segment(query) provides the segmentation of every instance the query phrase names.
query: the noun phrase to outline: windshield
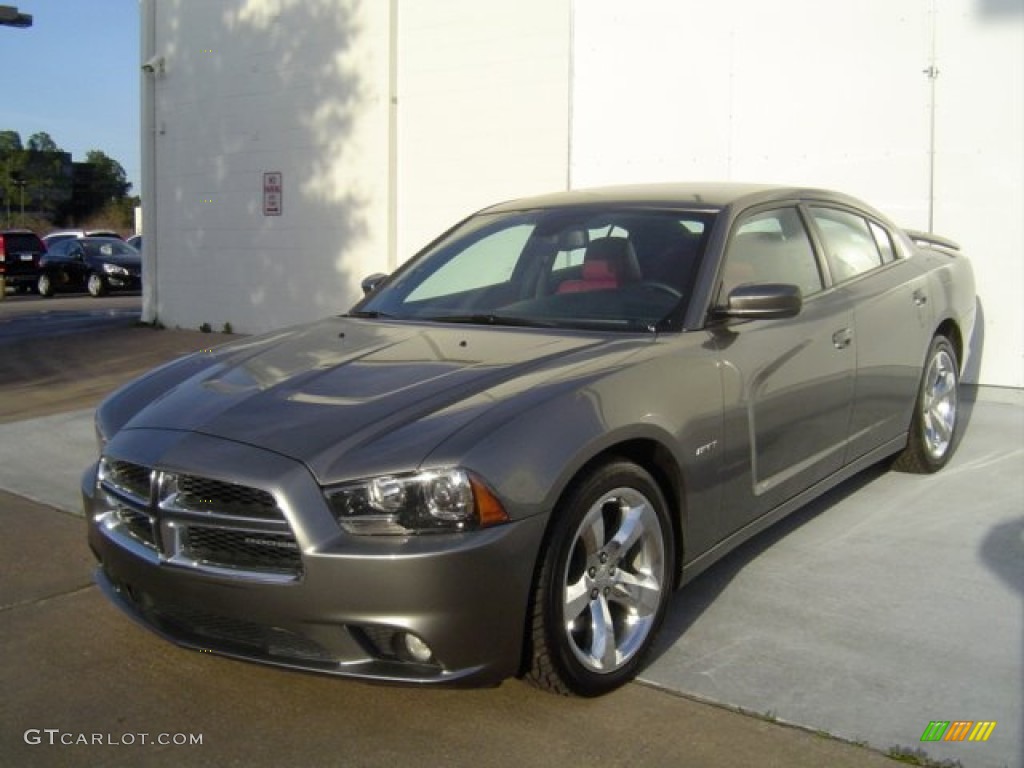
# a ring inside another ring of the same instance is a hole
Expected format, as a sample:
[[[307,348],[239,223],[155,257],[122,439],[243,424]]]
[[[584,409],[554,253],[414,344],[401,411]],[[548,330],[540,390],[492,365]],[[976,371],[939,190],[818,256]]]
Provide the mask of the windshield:
[[[109,240],[86,241],[82,242],[85,250],[90,256],[104,258],[132,258],[140,256],[138,251],[128,244],[119,240],[109,239]]]
[[[648,211],[588,208],[584,210],[548,210],[476,215],[409,263],[354,309],[352,315],[469,323],[634,331],[654,329],[669,316],[678,316],[688,299],[715,213],[704,211]]]

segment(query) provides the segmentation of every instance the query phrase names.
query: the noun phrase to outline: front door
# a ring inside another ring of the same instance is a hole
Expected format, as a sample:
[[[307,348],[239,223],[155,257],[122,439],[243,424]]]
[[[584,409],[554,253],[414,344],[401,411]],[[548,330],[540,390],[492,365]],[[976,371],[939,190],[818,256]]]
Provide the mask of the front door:
[[[720,537],[727,536],[837,470],[843,465],[854,391],[855,359],[854,314],[847,296],[823,290],[822,274],[801,214],[795,206],[760,211],[737,223],[726,251],[718,302],[723,303],[731,289],[743,283],[783,283],[799,285],[804,298],[803,310],[794,318],[728,322],[710,330],[720,352],[725,403],[723,485]]]

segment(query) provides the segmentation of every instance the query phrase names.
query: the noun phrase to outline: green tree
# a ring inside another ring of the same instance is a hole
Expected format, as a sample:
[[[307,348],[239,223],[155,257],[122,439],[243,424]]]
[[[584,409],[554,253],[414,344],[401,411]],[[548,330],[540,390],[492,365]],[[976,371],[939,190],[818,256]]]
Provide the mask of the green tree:
[[[0,213],[0,219],[6,226],[10,226],[14,223],[13,216],[20,211],[21,189],[17,186],[24,176],[25,157],[20,135],[17,131],[5,130],[0,132],[0,205],[2,209]]]
[[[128,195],[131,185],[127,180],[126,171],[118,162],[99,150],[90,150],[86,156],[86,162],[93,166],[93,182],[96,188],[97,196],[104,203],[111,200],[118,200]]]
[[[60,152],[61,150],[48,133],[44,132],[38,132],[29,137],[27,144],[28,151],[45,152]]]
[[[47,132],[38,132],[32,135],[24,146],[18,131],[0,129],[0,219],[11,225],[16,215],[20,216],[23,199],[26,213],[62,226],[79,224],[95,217],[119,221],[126,220],[130,223],[117,228],[131,229],[132,199],[127,196],[131,187],[123,166],[101,150],[88,151],[85,163],[72,163],[70,154],[62,150]]]
[[[0,133],[0,153],[12,151],[21,151],[23,148],[20,135],[17,131],[9,130],[2,130]]]

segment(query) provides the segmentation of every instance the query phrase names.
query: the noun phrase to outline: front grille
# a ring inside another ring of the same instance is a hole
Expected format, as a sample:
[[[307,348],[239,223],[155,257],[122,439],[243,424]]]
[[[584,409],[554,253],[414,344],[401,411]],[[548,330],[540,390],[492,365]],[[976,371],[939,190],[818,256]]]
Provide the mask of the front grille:
[[[289,533],[276,533],[192,526],[185,533],[184,555],[199,561],[232,567],[294,571],[301,568],[301,558],[294,537]]]
[[[302,574],[302,561],[298,545],[273,495],[263,489],[190,474],[179,474],[125,461],[103,458],[99,474],[101,486],[108,494],[107,529],[155,550],[164,560],[199,569],[227,570],[240,577],[296,578]]]
[[[122,505],[117,508],[117,516],[128,533],[136,539],[151,548],[156,548],[156,539],[153,521],[147,514],[137,509]]]
[[[189,475],[179,475],[177,480],[178,484],[178,494],[175,499],[175,504],[184,509],[199,511],[215,511],[221,514],[240,516],[280,519],[280,512],[272,495],[263,490],[217,480]]]
[[[151,477],[152,473],[149,468],[123,461],[109,461],[106,465],[107,469],[106,480],[117,490],[135,497],[147,503],[150,497]]]

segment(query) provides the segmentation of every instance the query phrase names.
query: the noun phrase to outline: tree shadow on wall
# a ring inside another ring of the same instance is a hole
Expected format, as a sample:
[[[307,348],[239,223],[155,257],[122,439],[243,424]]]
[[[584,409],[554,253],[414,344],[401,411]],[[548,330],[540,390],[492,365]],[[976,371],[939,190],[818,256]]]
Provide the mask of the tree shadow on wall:
[[[344,311],[359,297],[352,255],[369,241],[373,189],[382,185],[366,173],[386,175],[386,162],[375,166],[358,140],[358,121],[381,112],[378,92],[386,89],[386,68],[380,66],[381,82],[367,82],[365,56],[380,47],[366,40],[364,4],[357,0],[227,0],[218,4],[174,0],[157,5],[157,50],[167,58],[167,73],[156,79],[156,132],[160,247],[176,264],[168,289],[190,292],[185,305],[207,314],[187,323],[209,322],[215,329],[228,322],[239,329],[261,331]],[[268,215],[264,206],[264,173],[281,172],[283,184],[280,215]]]

